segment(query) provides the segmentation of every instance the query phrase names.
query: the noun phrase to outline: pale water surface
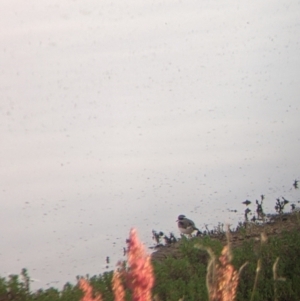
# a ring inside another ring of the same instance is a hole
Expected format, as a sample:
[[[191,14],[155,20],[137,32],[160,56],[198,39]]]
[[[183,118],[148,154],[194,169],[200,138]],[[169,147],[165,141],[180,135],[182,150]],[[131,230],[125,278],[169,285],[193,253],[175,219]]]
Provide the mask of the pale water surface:
[[[131,227],[137,227],[141,240],[150,246],[152,229],[178,233],[175,220],[180,213],[193,219],[199,228],[212,227],[219,222],[235,224],[243,218],[244,206],[240,203],[246,199],[254,200],[265,194],[265,211],[274,212],[275,198],[283,196],[296,203],[300,199],[299,192],[292,187],[293,180],[300,179],[300,114],[300,1],[153,1],[148,0],[110,1],[78,1],[60,0],[30,1],[3,0],[0,5],[0,138],[0,193],[1,201],[0,224],[0,248],[1,276],[20,272],[23,267],[28,268],[30,276],[38,280],[31,285],[33,289],[52,286],[61,287],[67,281],[75,281],[75,275],[98,274],[106,270],[105,256],[111,256],[110,270],[123,257],[123,248]]]

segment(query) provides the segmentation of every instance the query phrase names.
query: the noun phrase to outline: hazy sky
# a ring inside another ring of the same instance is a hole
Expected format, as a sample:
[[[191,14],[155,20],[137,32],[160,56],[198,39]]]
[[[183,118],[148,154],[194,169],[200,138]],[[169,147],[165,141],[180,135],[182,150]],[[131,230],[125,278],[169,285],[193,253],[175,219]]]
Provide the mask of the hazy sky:
[[[113,258],[110,268],[114,268],[115,261],[122,258],[122,247],[131,227],[137,227],[141,239],[150,245],[152,229],[178,233],[176,222],[178,214],[186,214],[202,229],[206,223],[212,227],[219,222],[235,222],[243,217],[242,201],[248,198],[254,202],[262,194],[266,195],[265,208],[274,213],[275,198],[285,196],[296,203],[300,199],[298,191],[291,189],[293,180],[299,179],[300,125],[300,1],[149,1],[68,1],[30,1],[3,0],[0,5],[0,192],[2,207],[0,212],[1,276],[20,272],[23,267],[28,267],[30,276],[41,281],[33,284],[33,288],[46,287],[50,281],[59,281],[58,285],[75,280],[76,275],[101,273],[104,269],[106,255]],[[238,214],[229,213],[227,209],[238,209]]]

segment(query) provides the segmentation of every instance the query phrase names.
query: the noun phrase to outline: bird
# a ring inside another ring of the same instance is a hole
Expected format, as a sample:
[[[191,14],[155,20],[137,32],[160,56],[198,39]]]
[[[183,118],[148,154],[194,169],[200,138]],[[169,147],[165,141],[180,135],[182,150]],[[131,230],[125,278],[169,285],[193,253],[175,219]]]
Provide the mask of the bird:
[[[187,235],[191,236],[191,233],[197,230],[198,231],[200,232],[198,228],[196,227],[194,222],[191,220],[185,217],[185,215],[179,215],[177,221],[178,227],[181,233],[184,234],[189,234]]]

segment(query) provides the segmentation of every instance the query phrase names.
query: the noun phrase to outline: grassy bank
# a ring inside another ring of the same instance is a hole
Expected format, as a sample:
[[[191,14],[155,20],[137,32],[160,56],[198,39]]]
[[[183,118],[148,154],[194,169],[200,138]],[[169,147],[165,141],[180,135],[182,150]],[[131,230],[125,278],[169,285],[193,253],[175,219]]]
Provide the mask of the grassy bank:
[[[236,300],[246,301],[263,300],[286,300],[293,301],[300,300],[300,262],[299,258],[300,250],[300,219],[299,212],[291,214],[279,215],[271,223],[259,224],[252,222],[245,223],[229,235],[231,242],[231,252],[227,254],[228,265],[224,267],[224,271],[232,265],[237,272],[242,265],[245,265],[238,275],[238,284],[236,292]],[[175,246],[161,247],[171,249],[177,248],[176,259],[171,253],[163,260],[153,260],[153,267],[155,278],[155,282],[152,292],[155,300],[210,300],[208,291],[218,267],[223,268],[219,259],[224,246],[228,244],[225,238],[226,234],[219,231],[218,235],[206,235],[190,239],[182,238]],[[78,286],[67,283],[62,290],[51,288],[45,290],[41,289],[35,292],[30,291],[30,277],[24,269],[20,275],[14,275],[0,279],[0,301],[18,300],[57,301],[80,300],[83,296],[83,292]],[[113,272],[108,272],[99,276],[95,276],[88,279],[95,292],[101,292],[103,300],[114,300],[112,284]],[[222,287],[223,275],[222,279],[218,277],[218,286]],[[131,300],[130,292],[126,291],[127,300]]]

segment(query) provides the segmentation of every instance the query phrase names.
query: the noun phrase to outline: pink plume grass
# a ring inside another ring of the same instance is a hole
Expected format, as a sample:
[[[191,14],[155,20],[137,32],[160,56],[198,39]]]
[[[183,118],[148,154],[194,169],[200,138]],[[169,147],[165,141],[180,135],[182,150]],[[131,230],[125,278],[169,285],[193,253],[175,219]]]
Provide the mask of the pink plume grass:
[[[144,247],[138,238],[136,229],[131,229],[129,241],[128,246],[128,259],[129,269],[127,275],[127,281],[128,285],[132,292],[132,301],[151,301],[151,291],[154,284],[154,276],[153,269],[151,263],[151,257],[146,252]]]
[[[81,301],[103,301],[102,298],[101,294],[97,293],[94,298],[93,295],[93,289],[92,287],[86,279],[82,278],[79,281],[79,285],[80,289],[84,292],[84,296],[82,297]]]
[[[113,273],[112,286],[114,294],[114,301],[125,301],[125,290],[122,282],[125,282],[132,293],[132,301],[151,301],[152,299],[151,293],[154,283],[154,275],[153,268],[151,264],[151,257],[146,253],[145,248],[139,240],[135,229],[131,229],[128,245],[127,257],[127,270],[125,264],[119,264],[119,269]],[[97,294],[93,298],[92,288],[88,281],[83,278],[79,280],[79,287],[84,291],[84,295],[81,301],[103,301],[101,294]]]
[[[112,287],[114,294],[114,301],[124,301],[125,299],[125,292],[124,288],[122,284],[121,278],[121,274],[119,271],[115,271],[113,275],[112,283]]]

